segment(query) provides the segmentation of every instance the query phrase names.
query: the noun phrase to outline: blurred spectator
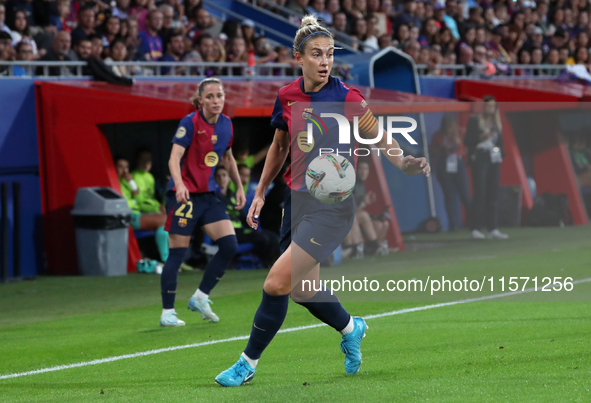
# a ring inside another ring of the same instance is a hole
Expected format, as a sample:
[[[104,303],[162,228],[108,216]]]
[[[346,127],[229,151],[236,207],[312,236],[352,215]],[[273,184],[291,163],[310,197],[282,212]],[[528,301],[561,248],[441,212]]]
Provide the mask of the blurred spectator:
[[[88,38],[89,35],[95,34],[95,12],[93,8],[89,6],[84,6],[79,9],[78,15],[78,24],[76,28],[72,30],[71,35],[73,45],[77,45],[80,40]]]
[[[76,55],[77,60],[88,60],[92,55],[92,42],[91,40],[86,38],[87,39],[82,39],[78,44],[74,46],[74,48]]]
[[[416,2],[413,0],[404,0],[404,4],[403,11],[395,18],[393,22],[394,30],[397,30],[401,24],[412,24],[420,29],[421,25],[421,21],[416,15]]]
[[[135,168],[132,174],[134,180],[137,184],[138,192],[135,196],[135,198],[138,203],[139,208],[142,213],[164,212],[164,208],[161,204],[155,197],[155,181],[154,177],[150,172],[152,168],[152,152],[146,148],[138,150],[135,159]]]
[[[201,7],[193,8],[193,14],[189,15],[189,22],[187,30],[187,37],[193,42],[201,33],[205,32],[209,33],[213,37],[217,37],[222,30],[222,24],[215,19],[211,17],[207,9]],[[231,37],[233,35],[227,34]]]
[[[190,16],[194,15],[194,11],[198,8],[202,7],[202,1],[200,0],[187,0],[183,2],[184,9],[184,13],[183,24],[185,25],[185,29],[187,28],[187,24],[188,24],[190,20]]]
[[[470,215],[472,228],[471,237],[475,239],[482,239],[486,236],[479,231],[486,225],[488,232],[487,237],[505,239],[509,236],[498,231],[498,215],[499,211],[498,194],[500,183],[500,167],[504,155],[502,129],[502,125],[498,106],[494,97],[488,95],[483,97],[483,111],[471,117],[468,121],[464,140],[464,144],[468,149],[468,160],[471,167],[473,193],[472,210]]]
[[[16,60],[21,61],[32,61],[34,57],[32,47],[29,43],[25,42],[20,42],[16,45],[15,50],[16,56]],[[13,76],[27,76],[28,69],[15,65],[13,68]]]
[[[426,20],[422,28],[421,34],[418,40],[421,46],[430,46],[435,44],[439,44],[440,40],[439,39],[439,29],[437,25],[437,21],[433,18],[429,18],[431,19]]]
[[[272,48],[268,40],[263,36],[258,36],[255,41],[255,57],[256,63],[267,63],[276,61],[278,55]]]
[[[146,214],[142,212],[138,200],[140,193],[137,183],[129,171],[129,165],[128,161],[120,157],[116,157],[114,162],[119,180],[122,195],[127,201],[129,207],[132,211],[131,223],[134,230],[156,231],[155,239],[162,262],[167,260],[169,252],[168,233],[163,229],[167,218],[166,214],[157,211]]]
[[[127,48],[124,39],[120,38],[116,38],[109,44],[110,50],[110,57],[106,58],[105,61],[109,61],[120,62],[127,61]],[[111,68],[114,74],[121,77],[129,76],[128,70],[126,66],[113,65]]]
[[[10,61],[14,60],[15,52],[12,46],[12,38],[10,34],[5,31],[0,31],[0,61]],[[5,76],[9,75],[9,66],[0,66],[0,76]]]
[[[86,39],[90,40],[90,41],[92,45],[92,52],[91,56],[97,59],[102,59],[103,57],[103,49],[104,51],[102,38],[101,36],[92,34],[94,35],[89,35]]]
[[[227,53],[227,62],[248,62],[248,55],[245,39],[240,37],[236,37],[228,40]]]
[[[249,52],[254,52],[255,43],[255,25],[253,21],[249,19],[244,19],[240,25],[242,33],[242,38],[244,38],[247,51]]]
[[[213,56],[213,51],[214,41],[211,35],[205,32],[200,34],[193,43],[192,49],[193,50],[186,55],[184,60],[189,61],[197,62],[210,61],[216,61]]]
[[[139,31],[141,32],[147,30],[147,20],[148,14],[151,9],[149,4],[151,0],[132,0],[132,4],[129,16],[135,18],[138,22]]]
[[[307,9],[308,13],[315,16],[323,21],[327,25],[332,25],[332,16],[329,12],[325,10],[325,0],[310,0]]]
[[[163,4],[157,9],[162,13],[163,17],[163,22],[162,27],[157,34],[161,37],[164,45],[170,41],[170,36],[172,31],[177,29],[181,27],[172,27],[176,24],[173,24],[174,20],[174,10],[172,6],[168,4]]]
[[[121,26],[121,22],[119,17],[113,16],[109,16],[104,22],[101,27],[102,35],[102,45],[106,52],[107,56],[109,52],[110,43],[116,38],[120,36]]]
[[[158,60],[164,62],[179,62],[183,60],[184,52],[185,48],[182,31],[173,31],[170,35],[170,40],[167,45],[167,52]],[[160,70],[162,75],[181,75],[185,73],[186,67],[182,66],[174,67],[174,74],[173,73],[173,67],[168,66],[164,66],[160,68]]]
[[[366,0],[353,0],[353,4],[351,8],[351,12],[356,19],[362,19],[366,17],[367,13],[367,4]]]
[[[466,167],[464,161],[465,148],[462,143],[458,131],[457,122],[455,114],[450,113],[443,115],[439,129],[433,136],[430,147],[430,155],[432,156],[434,171],[443,191],[445,206],[449,223],[449,230],[452,231],[462,228],[461,212],[457,200],[461,201],[465,209],[466,213],[470,213],[471,206],[469,185]]]
[[[416,41],[412,42],[408,41],[404,48],[404,52],[410,56],[414,61],[414,62],[418,64],[419,56],[419,55],[421,48],[420,44]]]
[[[375,36],[369,37],[367,30],[367,23],[365,19],[357,19],[351,36],[359,40],[358,46],[358,50],[364,52],[373,52],[375,47],[377,50],[377,39],[375,39]]]
[[[56,30],[59,31],[63,30],[71,33],[71,28],[68,24],[68,20],[67,19],[71,11],[70,6],[70,0],[59,0],[57,3],[57,13],[50,16],[50,25],[56,27]]]
[[[308,14],[308,10],[307,8],[309,4],[309,0],[289,0],[288,4],[288,8],[297,13],[303,16],[304,15]]]
[[[6,9],[3,3],[0,3],[0,31],[3,31],[7,33],[11,36],[11,41],[17,42],[16,41],[16,37],[13,37],[13,35],[11,29],[7,26],[5,22],[6,20]]]
[[[489,49],[492,50],[493,55],[493,59],[500,63],[507,63],[511,62],[511,58],[509,54],[502,44],[503,31],[502,27],[496,26],[491,33],[491,40],[488,45]]]
[[[31,32],[25,11],[21,10],[17,10],[14,14],[10,27],[12,31],[12,37],[16,39],[16,41],[13,40],[13,46],[17,43],[23,41],[30,44],[33,50],[34,56],[42,56],[46,53],[44,50],[39,53],[36,42],[32,39]]]
[[[451,32],[455,39],[459,39],[460,37],[457,21],[453,17],[457,3],[455,0],[448,0],[445,7],[439,6],[437,2],[433,8],[434,12],[434,17],[441,25],[450,28]]]
[[[140,31],[139,36],[141,42],[139,47],[146,60],[151,61],[159,60],[163,54],[163,44],[162,40],[158,34],[158,31],[162,28],[163,18],[162,13],[157,10],[151,10],[146,17],[146,31]]]
[[[376,27],[374,34],[376,37],[380,37],[386,34],[392,34],[392,27],[391,22],[387,14],[383,11],[380,4],[380,0],[367,0],[367,7],[369,15],[376,18],[375,29]],[[390,9],[392,5],[391,0],[389,0],[390,7]]]
[[[395,38],[398,42],[399,49],[400,47],[403,51],[410,39],[410,30],[408,25],[406,24],[400,24],[397,28],[395,32],[396,32]]]
[[[379,48],[380,50],[388,47],[392,47],[393,45],[392,37],[390,35],[386,34],[378,38],[378,42]]]
[[[455,44],[456,40],[452,33],[450,29],[446,27],[442,27],[439,33],[439,44],[441,47],[441,52],[443,56],[449,51],[453,51],[455,48]]]
[[[40,59],[43,61],[71,61],[71,59],[68,55],[71,47],[71,36],[69,32],[61,31],[57,33],[57,34],[52,43],[52,48]],[[51,76],[57,76],[61,75],[61,67],[53,66],[48,68],[48,74]],[[36,75],[43,75],[43,68],[39,67],[37,69]]]
[[[130,3],[131,5],[131,0],[116,0],[116,5],[113,9],[112,11],[112,15],[117,17],[121,19],[122,20],[127,20],[131,15],[131,10]]]

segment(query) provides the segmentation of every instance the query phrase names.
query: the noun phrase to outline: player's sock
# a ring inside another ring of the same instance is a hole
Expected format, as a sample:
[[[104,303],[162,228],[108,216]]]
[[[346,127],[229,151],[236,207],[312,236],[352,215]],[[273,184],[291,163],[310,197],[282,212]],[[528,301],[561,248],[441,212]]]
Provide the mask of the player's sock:
[[[263,295],[261,303],[258,308],[254,318],[253,325],[248,343],[244,352],[251,360],[258,360],[265,349],[270,343],[282,325],[287,313],[289,298],[289,294],[283,295],[273,295],[267,294],[263,289]]]
[[[364,249],[364,253],[366,256],[370,256],[375,254],[379,248],[380,245],[377,239],[365,242]]]
[[[350,318],[349,322],[346,327],[339,331],[340,334],[343,335],[351,333],[354,329],[354,321],[352,316],[350,316]]]
[[[198,288],[194,294],[193,296],[197,299],[207,299],[209,298],[209,294],[206,294]]]
[[[174,309],[174,305],[177,283],[178,270],[185,257],[187,248],[170,248],[169,252],[169,256],[164,265],[161,276],[161,289],[163,308],[166,309]]]
[[[236,252],[237,246],[236,235],[228,235],[217,240],[216,244],[218,245],[219,249],[218,251],[206,266],[204,275],[199,288],[204,294],[210,294],[212,290],[225,273],[225,271]]]
[[[156,231],[155,238],[156,243],[162,262],[166,262],[168,258],[169,254],[169,236],[168,232],[164,230],[164,226],[160,226]]]
[[[251,367],[251,368],[255,369],[258,363],[259,359],[254,360],[249,357],[243,352],[241,355],[247,362]]]
[[[308,309],[310,313],[320,320],[338,331],[345,329],[350,321],[351,316],[344,308],[341,304],[337,296],[331,293],[330,289],[325,289],[320,291],[319,291],[311,298],[306,301],[293,301]]]

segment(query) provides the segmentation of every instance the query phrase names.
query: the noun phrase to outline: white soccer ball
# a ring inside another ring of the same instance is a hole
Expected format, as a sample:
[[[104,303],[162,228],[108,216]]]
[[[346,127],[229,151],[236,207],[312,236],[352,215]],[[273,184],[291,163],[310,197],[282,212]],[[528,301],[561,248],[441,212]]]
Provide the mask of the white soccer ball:
[[[309,165],[306,171],[305,181],[310,194],[323,203],[332,204],[341,202],[350,196],[354,188],[356,180],[355,170],[352,163],[347,159],[340,155],[331,153],[316,157]]]

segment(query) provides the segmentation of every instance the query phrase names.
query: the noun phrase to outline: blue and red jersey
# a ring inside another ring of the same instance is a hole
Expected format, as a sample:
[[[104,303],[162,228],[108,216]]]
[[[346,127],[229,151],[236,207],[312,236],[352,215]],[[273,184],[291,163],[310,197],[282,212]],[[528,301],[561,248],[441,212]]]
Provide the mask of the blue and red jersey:
[[[217,187],[214,177],[215,169],[225,152],[231,147],[233,140],[233,128],[231,120],[227,115],[220,114],[217,124],[211,124],[206,121],[201,110],[188,115],[181,120],[172,142],[186,148],[185,153],[181,161],[181,174],[183,182],[190,193],[200,193],[216,191]],[[167,190],[176,190],[172,177],[167,186]]]
[[[330,76],[328,82],[317,92],[305,92],[303,77],[280,89],[276,100],[270,126],[290,133],[290,145],[291,163],[284,177],[288,186],[294,191],[307,191],[305,183],[305,170],[312,160],[319,155],[320,149],[331,149],[348,159],[356,166],[357,159],[355,152],[357,145],[352,133],[349,144],[339,144],[339,129],[336,118],[320,118],[321,113],[334,113],[346,117],[352,129],[354,117],[358,117],[359,132],[369,132],[377,123],[364,98],[358,89],[348,87],[336,77]],[[313,142],[308,144],[307,131],[308,123],[312,123]]]

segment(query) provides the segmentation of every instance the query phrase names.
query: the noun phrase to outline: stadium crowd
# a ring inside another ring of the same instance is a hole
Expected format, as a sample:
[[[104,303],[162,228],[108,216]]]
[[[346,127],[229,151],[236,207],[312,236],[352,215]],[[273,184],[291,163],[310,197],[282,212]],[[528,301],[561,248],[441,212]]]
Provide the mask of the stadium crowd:
[[[554,65],[579,64],[589,68],[590,0],[463,0],[257,0],[259,5],[293,20],[305,14],[316,14],[332,31],[336,39],[360,51],[371,52],[391,46],[401,49],[413,58],[417,64],[426,65],[429,75],[452,74],[435,66],[461,64],[468,66],[468,72],[476,65],[484,65],[484,74],[503,74],[510,64]],[[34,60],[59,61],[97,59],[107,61],[166,61],[281,63],[296,64],[289,48],[274,45],[267,38],[255,35],[255,23],[250,20],[228,20],[223,23],[210,15],[200,0],[115,0],[108,3],[92,0],[0,0],[0,60]],[[126,76],[141,73],[140,68],[112,67],[115,75]],[[210,76],[221,73],[217,67],[195,72]],[[540,70],[517,71],[517,75],[540,74]],[[162,66],[160,74],[172,74],[172,66]],[[25,75],[25,69],[17,68],[15,74]],[[49,74],[57,75],[63,72],[55,68]],[[173,72],[179,74],[185,72],[181,66]],[[279,76],[282,72],[276,68],[272,73]]]

